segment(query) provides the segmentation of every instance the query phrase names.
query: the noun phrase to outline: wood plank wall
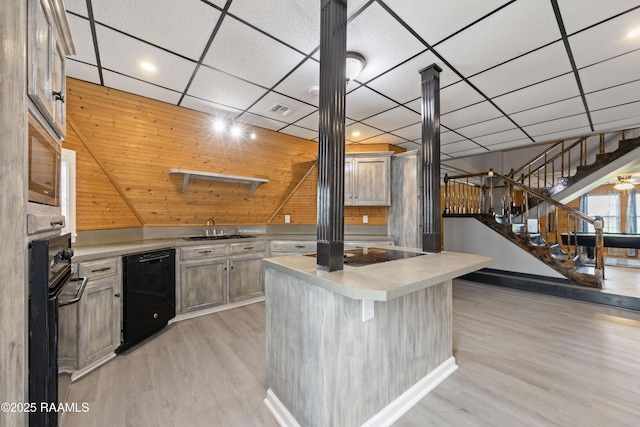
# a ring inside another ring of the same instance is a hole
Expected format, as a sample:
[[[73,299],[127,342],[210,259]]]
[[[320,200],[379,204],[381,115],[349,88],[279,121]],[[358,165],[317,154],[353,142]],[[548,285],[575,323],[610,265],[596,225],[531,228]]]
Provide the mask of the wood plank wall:
[[[77,151],[77,227],[78,231],[149,226],[204,225],[209,217],[214,216],[219,225],[250,224],[265,224],[316,160],[317,146],[315,142],[260,128],[247,128],[258,134],[255,140],[217,135],[212,130],[212,116],[203,113],[73,79],[67,79],[67,115],[69,126],[63,147]],[[317,172],[313,172],[272,220],[273,224],[284,223],[284,214],[290,215],[292,224],[315,224]],[[259,187],[252,198],[248,197],[248,185],[192,179],[186,192],[182,192],[182,176],[167,174],[170,168],[177,168],[263,178],[268,178],[270,182]],[[386,225],[386,207],[345,207],[345,224],[362,224],[362,215],[369,215],[369,225]],[[349,146],[346,151],[403,151],[386,144]]]

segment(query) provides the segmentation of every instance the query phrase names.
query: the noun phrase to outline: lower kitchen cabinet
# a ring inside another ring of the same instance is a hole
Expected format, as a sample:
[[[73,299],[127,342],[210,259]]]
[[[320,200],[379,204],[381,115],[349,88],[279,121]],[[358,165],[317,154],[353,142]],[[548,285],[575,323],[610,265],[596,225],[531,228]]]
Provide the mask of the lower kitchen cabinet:
[[[209,259],[183,262],[180,267],[180,312],[188,312],[226,303],[228,285],[227,266],[228,262],[227,258],[218,258],[216,259]]]
[[[79,264],[78,269],[79,275],[88,278],[87,286],[79,303],[78,312],[78,369],[82,368],[111,354],[120,345],[121,337],[121,299],[122,279],[120,257],[87,262]]]
[[[261,255],[247,258],[240,258],[230,259],[229,263],[230,267],[229,280],[229,301],[232,302],[264,294],[263,271],[262,260],[265,256],[263,252]]]

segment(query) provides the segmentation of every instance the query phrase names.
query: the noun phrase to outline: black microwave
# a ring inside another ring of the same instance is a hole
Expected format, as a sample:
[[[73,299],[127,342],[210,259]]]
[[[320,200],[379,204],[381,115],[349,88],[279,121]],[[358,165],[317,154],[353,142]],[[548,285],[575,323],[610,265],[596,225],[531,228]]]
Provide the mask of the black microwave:
[[[28,120],[28,191],[29,201],[56,207],[60,207],[60,183],[61,161],[61,147],[58,141],[51,136],[35,117],[30,114]]]

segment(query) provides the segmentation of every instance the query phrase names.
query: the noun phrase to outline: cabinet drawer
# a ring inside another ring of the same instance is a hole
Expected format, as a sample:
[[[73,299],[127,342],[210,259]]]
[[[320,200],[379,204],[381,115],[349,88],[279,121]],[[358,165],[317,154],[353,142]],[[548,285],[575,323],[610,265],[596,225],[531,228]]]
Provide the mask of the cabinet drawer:
[[[271,241],[271,252],[284,252],[291,253],[289,252],[298,253],[315,253],[317,244],[316,241],[307,240],[309,241]]]
[[[118,275],[120,263],[120,257],[116,258],[110,258],[80,263],[78,267],[78,273],[80,277],[87,277],[90,281],[109,276]]]
[[[181,259],[185,260],[218,257],[227,256],[227,244],[221,244],[219,245],[210,245],[202,246],[186,247],[181,249]]]
[[[266,243],[268,242],[262,241],[252,241],[254,242],[232,243],[230,245],[230,255],[234,255],[251,254],[262,252],[266,252]]]

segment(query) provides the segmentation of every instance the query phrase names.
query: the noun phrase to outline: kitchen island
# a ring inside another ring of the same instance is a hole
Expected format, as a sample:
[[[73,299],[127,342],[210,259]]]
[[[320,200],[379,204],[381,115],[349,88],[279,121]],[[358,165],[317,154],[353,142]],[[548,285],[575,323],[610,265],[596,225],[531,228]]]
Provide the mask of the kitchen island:
[[[399,417],[457,368],[452,352],[452,279],[490,265],[493,260],[484,256],[447,252],[425,254],[415,249],[386,247],[390,249],[423,255],[353,267],[346,263],[343,271],[329,272],[317,270],[315,258],[306,255],[264,259],[266,304],[266,379],[268,390],[265,402],[281,425],[330,426],[389,425]]]

